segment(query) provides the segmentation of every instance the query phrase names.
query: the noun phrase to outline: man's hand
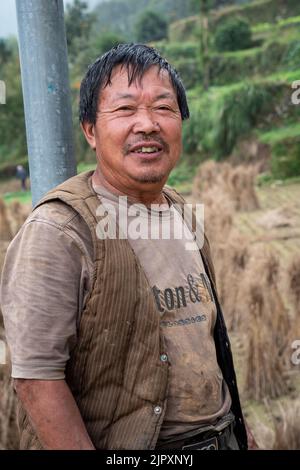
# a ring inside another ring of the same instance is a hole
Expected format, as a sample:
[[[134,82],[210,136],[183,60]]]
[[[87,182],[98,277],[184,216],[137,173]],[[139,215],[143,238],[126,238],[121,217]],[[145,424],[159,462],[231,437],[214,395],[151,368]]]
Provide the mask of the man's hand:
[[[15,379],[14,384],[16,392],[29,416],[31,422],[34,427],[40,441],[44,448],[48,450],[96,450],[88,434],[76,403],[69,388],[64,380],[45,380],[23,379]]]

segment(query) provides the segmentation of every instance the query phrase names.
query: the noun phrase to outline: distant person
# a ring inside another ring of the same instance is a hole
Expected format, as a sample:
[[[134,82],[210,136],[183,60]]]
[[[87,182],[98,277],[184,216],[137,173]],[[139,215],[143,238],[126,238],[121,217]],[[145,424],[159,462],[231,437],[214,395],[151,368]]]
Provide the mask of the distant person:
[[[21,187],[22,191],[26,191],[27,189],[26,181],[27,177],[27,172],[23,165],[17,165],[16,172],[16,178],[21,180]]]

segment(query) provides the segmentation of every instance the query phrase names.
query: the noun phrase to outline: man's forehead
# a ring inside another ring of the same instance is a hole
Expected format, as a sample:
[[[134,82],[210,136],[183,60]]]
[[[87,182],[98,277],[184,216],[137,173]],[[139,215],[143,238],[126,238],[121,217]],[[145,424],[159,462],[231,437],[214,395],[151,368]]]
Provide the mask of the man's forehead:
[[[169,73],[165,69],[161,69],[155,65],[150,67],[144,72],[142,76],[136,74],[135,80],[130,80],[132,72],[131,66],[117,65],[112,71],[110,82],[102,91],[106,88],[110,88],[109,91],[111,94],[112,89],[126,91],[130,92],[134,89],[139,88],[143,89],[146,87],[160,87],[168,89],[170,94],[175,95],[175,91],[170,78]]]

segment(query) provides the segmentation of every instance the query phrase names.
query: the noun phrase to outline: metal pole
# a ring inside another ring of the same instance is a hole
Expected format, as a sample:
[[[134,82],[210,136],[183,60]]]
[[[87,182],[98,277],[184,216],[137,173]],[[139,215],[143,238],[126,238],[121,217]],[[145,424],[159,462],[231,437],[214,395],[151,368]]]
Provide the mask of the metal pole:
[[[70,177],[76,174],[76,163],[74,153],[71,105],[65,29],[64,22],[63,0],[16,0],[22,80],[26,126],[27,141],[33,205],[49,190]]]

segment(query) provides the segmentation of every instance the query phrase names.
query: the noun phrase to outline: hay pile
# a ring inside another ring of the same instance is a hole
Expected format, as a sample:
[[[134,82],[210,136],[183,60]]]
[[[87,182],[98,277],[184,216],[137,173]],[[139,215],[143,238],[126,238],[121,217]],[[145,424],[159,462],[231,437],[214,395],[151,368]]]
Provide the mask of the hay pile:
[[[286,378],[287,367],[287,358],[289,354],[289,335],[291,327],[290,320],[281,295],[279,283],[279,264],[273,253],[265,253],[262,247],[252,257],[248,265],[248,272],[246,278],[246,282],[243,287],[245,299],[245,316],[243,321],[248,340],[246,378],[245,386],[247,398],[261,400],[266,397],[277,398],[289,391],[289,384]]]
[[[9,372],[7,369],[4,373],[3,370],[0,374],[0,443],[0,450],[7,449],[18,449],[18,431],[16,421],[16,398],[12,388],[11,380],[9,376]]]
[[[10,370],[8,365],[1,365],[0,370],[0,449],[18,449],[18,434],[16,422],[16,413],[15,409],[16,403],[15,395],[11,385]],[[30,211],[30,206],[23,206],[18,202],[13,202],[10,206],[6,206],[2,199],[0,199],[0,266],[1,272],[7,248],[12,238],[17,232],[26,219]],[[0,311],[0,340],[5,341],[2,315]]]
[[[237,331],[241,326],[241,322],[245,314],[245,305],[243,287],[243,280],[245,276],[245,269],[250,257],[249,247],[245,238],[231,228],[230,237],[222,243],[215,244],[213,255],[215,263],[216,275],[218,282],[218,293],[224,312],[226,312],[226,321],[228,329],[232,331]]]
[[[292,450],[300,450],[300,401],[299,399],[296,401],[288,404],[283,407],[281,404],[280,408],[279,413],[273,417],[274,435],[273,450],[283,450],[287,449]]]
[[[12,234],[13,238],[14,237],[27,218],[31,210],[31,206],[28,204],[22,204],[18,201],[14,201],[8,206],[7,210],[8,214],[8,218]]]
[[[0,240],[3,241],[10,241],[12,238],[12,233],[9,218],[7,207],[2,199],[0,199]]]
[[[7,365],[0,365],[0,449],[18,449],[18,433],[16,421],[16,398],[12,388],[10,374],[9,358],[7,356]],[[0,340],[5,342],[5,338],[2,320],[2,316],[0,311]]]
[[[289,286],[290,294],[293,301],[294,307],[294,311],[295,317],[299,318],[300,316],[300,256],[299,256],[291,262],[289,268],[288,267]],[[300,336],[300,332],[298,329],[299,334]],[[299,324],[300,326],[300,321]]]
[[[259,206],[254,184],[257,167],[231,166],[227,163],[219,164],[209,161],[199,167],[193,188],[194,202],[205,202],[205,228],[211,244],[217,279],[217,287],[229,330],[234,333],[242,346],[242,351],[245,356],[243,372],[245,397],[260,400],[266,397],[276,398],[288,392],[290,386],[286,378],[290,365],[290,340],[292,328],[290,317],[284,302],[282,284],[282,269],[278,260],[274,253],[266,252],[266,245],[256,244],[248,237],[238,231],[234,224],[236,211],[247,211],[256,210]],[[300,295],[300,284],[298,280],[300,270],[299,266],[291,271],[291,282],[299,303]]]
[[[210,160],[201,165],[198,170],[194,181],[192,195],[194,200],[203,202],[209,205],[211,200],[217,197],[222,198],[222,203],[231,206],[234,210],[241,211],[251,211],[259,208],[259,204],[255,190],[255,178],[258,173],[258,167],[241,165],[234,167],[227,163],[217,163]]]

